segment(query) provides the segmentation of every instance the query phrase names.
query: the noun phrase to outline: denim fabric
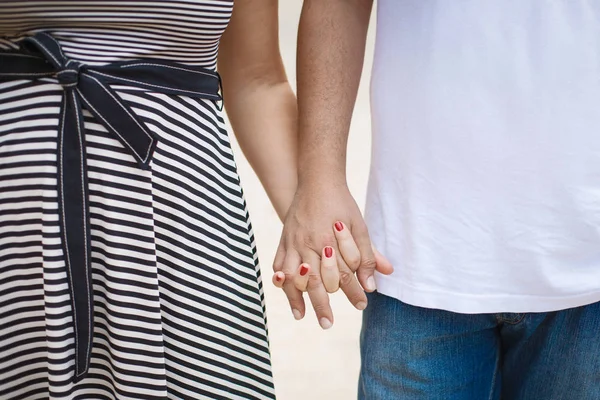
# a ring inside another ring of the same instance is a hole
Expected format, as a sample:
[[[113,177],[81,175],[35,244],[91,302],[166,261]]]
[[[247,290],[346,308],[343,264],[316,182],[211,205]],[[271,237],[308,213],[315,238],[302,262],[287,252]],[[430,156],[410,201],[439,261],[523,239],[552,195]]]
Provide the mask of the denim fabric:
[[[411,400],[415,399],[434,400],[591,400],[600,400],[600,303],[557,312],[520,314],[488,314],[468,315],[411,306],[381,294],[369,294],[369,307],[364,311],[361,338],[361,354],[362,358],[359,388],[359,400]]]

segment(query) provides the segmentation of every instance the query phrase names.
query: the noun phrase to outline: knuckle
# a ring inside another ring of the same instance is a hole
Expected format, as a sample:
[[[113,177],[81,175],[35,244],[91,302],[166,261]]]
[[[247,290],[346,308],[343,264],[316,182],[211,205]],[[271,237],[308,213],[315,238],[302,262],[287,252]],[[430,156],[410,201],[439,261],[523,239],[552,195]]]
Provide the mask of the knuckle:
[[[365,259],[364,257],[360,263],[360,267],[370,269],[374,269],[376,265],[376,261],[375,261],[374,257],[366,257]]]
[[[323,285],[321,277],[317,274],[309,274],[308,281],[308,287],[312,289],[321,287]]]
[[[353,232],[356,232],[363,235],[367,235],[369,234],[368,229],[368,227],[364,220],[364,218],[358,218],[357,220],[353,220],[352,223],[352,228]]]
[[[278,260],[274,262],[272,267],[274,272],[277,272],[283,270],[283,261],[280,261]]]
[[[283,271],[285,276],[284,285],[287,283],[288,284],[294,282],[296,278],[296,275],[292,272],[287,271]]]
[[[349,285],[353,282],[354,278],[354,274],[349,271],[340,271],[340,278],[339,282],[342,287],[345,287]]]
[[[353,256],[346,260],[347,265],[353,270],[355,271],[357,269],[361,266],[361,261],[360,256]]]
[[[317,303],[312,305],[317,315],[322,315],[328,313],[329,308],[330,308],[328,303]]]
[[[334,235],[330,233],[326,233],[328,234],[324,234],[321,238],[321,242],[323,245],[323,247],[327,246],[331,246],[333,247],[336,243],[336,239]]]
[[[301,233],[300,232],[295,235],[293,242],[297,249],[306,248],[314,250],[320,254],[321,250],[326,246],[334,247],[336,243],[336,239],[334,235],[328,233],[323,235],[313,234],[305,232]]]
[[[312,235],[298,234],[296,237],[295,243],[299,244],[301,246],[312,248],[315,242],[314,237],[313,239]]]
[[[363,218],[359,219],[361,220],[354,220],[352,223],[352,231],[353,235],[358,236],[359,236],[363,239],[369,240],[369,232],[366,224]]]

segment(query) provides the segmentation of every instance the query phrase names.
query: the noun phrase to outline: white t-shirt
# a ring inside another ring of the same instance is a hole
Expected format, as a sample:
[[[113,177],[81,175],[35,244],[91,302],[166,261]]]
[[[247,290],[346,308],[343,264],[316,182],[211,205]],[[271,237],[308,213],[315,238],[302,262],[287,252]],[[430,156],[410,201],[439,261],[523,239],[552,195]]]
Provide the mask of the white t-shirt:
[[[373,152],[366,216],[374,244],[393,264],[396,272],[390,277],[378,276],[378,291],[410,304],[465,313],[554,311],[600,301],[600,1],[576,0],[379,0],[378,7],[377,43],[372,79]]]

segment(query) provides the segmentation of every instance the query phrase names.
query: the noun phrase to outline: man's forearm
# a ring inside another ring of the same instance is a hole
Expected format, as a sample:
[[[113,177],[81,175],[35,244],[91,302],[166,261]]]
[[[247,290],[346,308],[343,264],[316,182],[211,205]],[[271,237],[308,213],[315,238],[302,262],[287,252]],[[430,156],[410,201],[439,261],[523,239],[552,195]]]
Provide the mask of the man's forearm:
[[[298,80],[299,144],[299,184],[322,178],[323,172],[327,173],[328,179],[345,182],[346,149],[351,117],[355,102],[363,64],[366,38],[373,0],[305,0],[302,12],[299,31],[297,73]]]

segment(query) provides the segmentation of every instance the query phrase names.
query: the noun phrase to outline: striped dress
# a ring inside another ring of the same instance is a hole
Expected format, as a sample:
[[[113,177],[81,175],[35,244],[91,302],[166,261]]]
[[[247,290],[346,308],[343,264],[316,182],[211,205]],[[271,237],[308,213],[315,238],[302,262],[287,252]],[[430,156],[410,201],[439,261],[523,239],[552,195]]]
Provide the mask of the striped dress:
[[[212,100],[155,92],[132,85],[116,84],[110,86],[159,140],[148,169],[140,169],[131,153],[83,106],[90,228],[93,329],[89,367],[83,379],[75,379],[75,342],[73,308],[60,225],[57,180],[57,146],[63,89],[54,75],[36,79],[14,79],[0,82],[0,399],[274,399],[261,280],[251,225],[219,103]],[[219,40],[230,18],[234,0],[172,0],[150,1],[126,0],[0,1],[0,53],[18,49],[22,40],[43,31],[56,40],[67,58],[92,67],[127,60],[165,60],[215,71]]]

